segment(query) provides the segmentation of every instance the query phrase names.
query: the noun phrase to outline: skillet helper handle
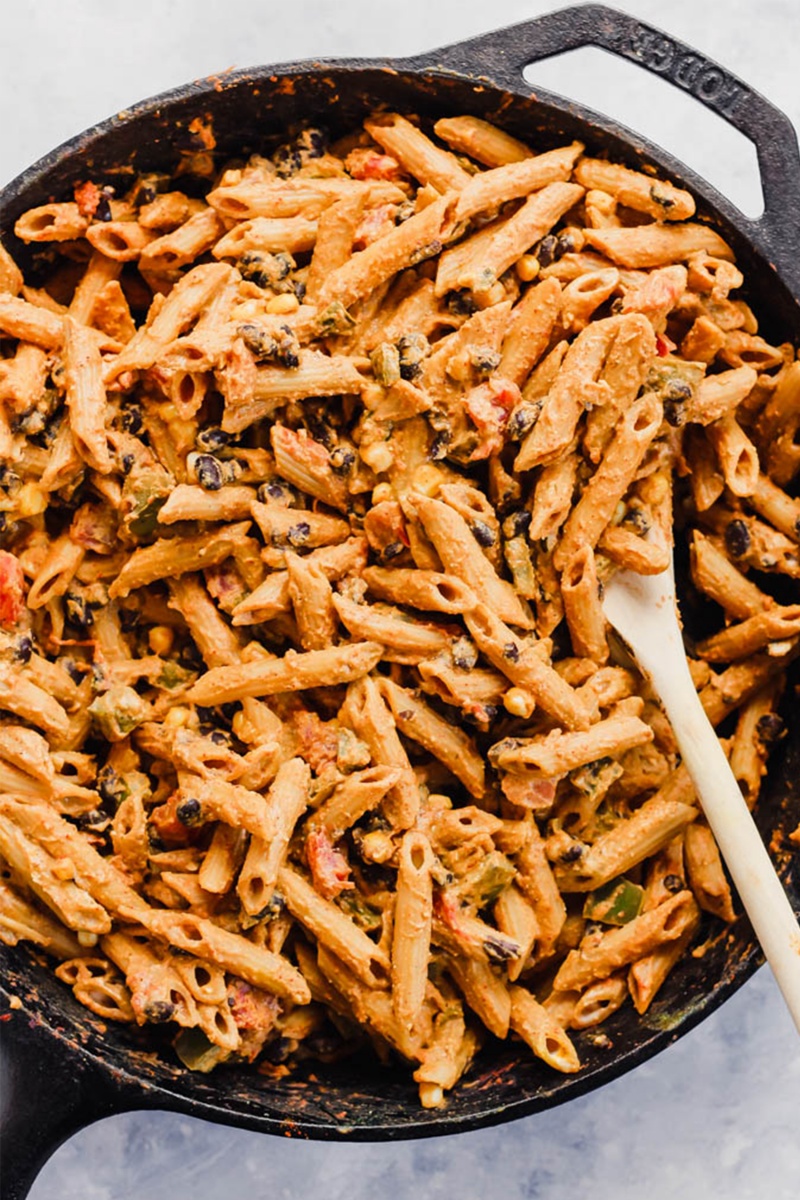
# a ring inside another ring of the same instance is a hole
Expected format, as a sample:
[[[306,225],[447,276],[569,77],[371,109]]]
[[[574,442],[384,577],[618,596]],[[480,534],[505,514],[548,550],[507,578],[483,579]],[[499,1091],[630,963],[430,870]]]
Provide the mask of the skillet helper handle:
[[[28,1010],[11,1008],[6,995],[0,993],[0,1043],[2,1070],[2,1093],[0,1100],[0,1200],[24,1200],[41,1168],[62,1142],[89,1123],[120,1111],[119,1099],[105,1074],[75,1046],[63,1047],[60,1040],[34,1019]]]
[[[603,5],[589,4],[566,8],[424,55],[424,65],[471,75],[483,75],[512,90],[518,90],[522,73],[528,65],[580,47],[595,46],[634,63],[689,93],[750,139],[756,147],[765,207],[763,217],[747,223],[753,236],[794,292],[800,297],[800,153],[795,129],[787,116],[767,99],[730,72],[688,45],[631,15]]]

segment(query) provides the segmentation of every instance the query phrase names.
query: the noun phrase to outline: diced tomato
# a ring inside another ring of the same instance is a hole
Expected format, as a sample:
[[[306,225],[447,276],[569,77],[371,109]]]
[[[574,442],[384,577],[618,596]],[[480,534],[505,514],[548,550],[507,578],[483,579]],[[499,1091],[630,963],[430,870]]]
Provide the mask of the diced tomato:
[[[367,210],[356,229],[353,245],[355,249],[360,250],[365,248],[395,228],[395,217],[396,209],[393,204],[383,204]]]
[[[352,889],[355,885],[349,880],[350,869],[346,858],[335,846],[325,829],[314,829],[306,838],[306,855],[315,890],[326,899],[332,899],[345,890]]]
[[[542,780],[528,779],[524,776],[506,773],[502,782],[502,791],[511,803],[521,807],[535,811],[548,810],[552,805],[556,795],[557,780],[550,779]]]
[[[178,818],[177,809],[184,799],[177,790],[162,804],[153,809],[149,815],[149,822],[159,840],[167,847],[178,847],[193,843],[202,834],[202,826],[191,828]]]
[[[313,711],[300,707],[293,711],[288,721],[297,740],[296,753],[304,759],[315,773],[319,774],[327,767],[335,764],[337,760],[339,737],[338,727],[334,723],[324,721]]]
[[[13,555],[5,551],[0,551],[0,625],[5,628],[10,628],[16,625],[23,611],[25,588],[23,571],[19,560]]]
[[[399,162],[391,156],[369,147],[356,147],[347,157],[345,161],[345,169],[352,178],[360,180],[383,180],[394,181],[402,174]]]
[[[660,357],[664,357],[673,352],[676,348],[676,344],[668,337],[664,334],[660,334],[656,336],[656,346],[657,352]]]
[[[482,435],[481,441],[470,457],[470,462],[486,458],[502,449],[503,445],[503,435],[510,413],[516,405],[521,402],[521,394],[518,387],[508,380],[499,378],[489,380],[472,389],[465,398],[465,407],[471,419]]]
[[[91,218],[95,216],[102,196],[101,190],[90,180],[74,187],[74,198],[81,216]]]

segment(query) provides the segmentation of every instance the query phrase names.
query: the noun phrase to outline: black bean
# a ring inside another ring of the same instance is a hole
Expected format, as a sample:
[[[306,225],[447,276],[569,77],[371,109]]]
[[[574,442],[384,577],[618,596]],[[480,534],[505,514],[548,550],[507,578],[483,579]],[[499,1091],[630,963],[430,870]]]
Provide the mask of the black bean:
[[[512,662],[517,662],[519,659],[519,648],[516,643],[512,643],[504,644],[503,651],[503,657]]]
[[[382,558],[385,560],[390,560],[402,554],[404,550],[403,542],[395,541],[385,547],[382,553]]]
[[[557,238],[551,234],[543,238],[538,247],[534,252],[535,256],[538,260],[541,268],[545,268],[552,264],[556,256],[557,244]]]
[[[540,401],[532,403],[524,402],[516,406],[509,418],[506,429],[507,438],[512,441],[520,441],[535,425],[541,411],[542,405]]]
[[[493,372],[499,364],[501,356],[498,352],[480,348],[475,351],[471,357],[472,364],[476,372],[482,376],[487,376]]]
[[[757,723],[757,731],[759,739],[765,744],[769,745],[777,741],[783,736],[784,730],[784,722],[778,714],[772,713],[768,713],[761,716]]]
[[[504,529],[507,528],[509,532],[507,536],[520,536],[527,532],[532,520],[532,515],[530,511],[526,510],[520,510],[509,515],[504,522]]]
[[[124,407],[121,414],[121,422],[123,430],[135,436],[139,434],[143,427],[143,410],[138,404],[129,404]]]
[[[122,473],[127,476],[133,468],[135,461],[135,456],[130,453],[123,455],[121,462]]]
[[[110,205],[110,196],[105,189],[100,195],[94,215],[94,220],[105,223],[112,220],[112,213]]]
[[[257,495],[260,502],[265,503],[270,500],[277,501],[286,501],[292,498],[289,492],[281,485],[273,481],[262,485],[258,488]]]
[[[310,535],[310,526],[307,522],[301,521],[289,528],[286,536],[289,543],[294,547],[299,547],[306,544]]]
[[[476,665],[478,655],[476,648],[469,638],[464,637],[460,637],[453,643],[452,652],[454,664],[458,669],[465,670],[470,670]]]
[[[210,451],[218,450],[231,444],[236,436],[217,427],[209,427],[199,432],[196,438],[196,444],[201,450]]]
[[[168,1001],[162,1000],[150,1000],[144,1004],[144,1011],[148,1020],[154,1023],[164,1023],[170,1021],[175,1014],[176,1006]]]
[[[734,519],[728,523],[724,535],[724,539],[727,551],[733,558],[738,558],[749,552],[751,541],[750,535],[746,522],[740,519]]]
[[[662,393],[665,401],[684,402],[692,397],[692,389],[687,381],[676,376],[674,376],[667,381]]]
[[[495,544],[496,539],[494,531],[484,522],[479,519],[475,519],[471,525],[471,530],[475,538],[482,547],[489,547]]]
[[[575,842],[559,855],[559,861],[563,863],[575,862],[582,857],[584,850],[584,846],[579,842]]]
[[[82,629],[86,629],[92,626],[94,622],[92,607],[85,597],[77,593],[67,591],[64,597],[65,616],[68,622]]]
[[[276,1066],[285,1063],[290,1057],[296,1047],[296,1042],[286,1037],[280,1036],[267,1045],[263,1053],[265,1059]]]
[[[178,820],[187,827],[202,823],[202,807],[200,801],[195,798],[189,798],[181,803],[177,808],[176,813]]]
[[[557,235],[554,257],[557,261],[565,254],[577,251],[577,242],[574,233],[570,230],[565,230]]]
[[[220,490],[223,485],[223,474],[222,467],[219,461],[210,454],[200,454],[195,460],[194,467],[197,481],[203,489],[213,491]]]
[[[26,663],[30,661],[33,651],[33,642],[29,635],[21,635],[17,640],[14,647],[14,657],[16,661]]]
[[[74,683],[80,684],[84,677],[84,672],[73,658],[59,658],[59,663],[67,672]]]
[[[684,880],[676,874],[667,874],[664,878],[663,883],[666,890],[672,893],[676,893],[682,891],[685,886]]]
[[[429,453],[429,458],[433,461],[441,461],[446,457],[448,445],[451,439],[451,434],[447,431],[441,431],[435,435]]]
[[[478,310],[470,290],[454,290],[447,294],[445,300],[445,305],[448,311],[455,315],[471,316]]]
[[[330,453],[330,462],[331,468],[337,475],[346,475],[352,470],[355,464],[355,456],[353,452],[342,447],[338,447]]]
[[[681,426],[685,420],[685,404],[669,399],[665,399],[663,406],[663,413],[665,421],[672,427],[676,428]]]
[[[109,818],[107,814],[98,809],[94,809],[76,816],[75,821],[77,828],[85,831],[96,830],[101,830],[107,826],[109,822]]]

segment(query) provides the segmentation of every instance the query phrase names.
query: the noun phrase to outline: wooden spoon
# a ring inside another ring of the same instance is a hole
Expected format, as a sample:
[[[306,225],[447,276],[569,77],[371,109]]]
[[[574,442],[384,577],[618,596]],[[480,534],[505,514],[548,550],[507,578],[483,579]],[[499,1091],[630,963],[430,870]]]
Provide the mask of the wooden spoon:
[[[724,752],[700,702],[687,663],[677,612],[672,561],[662,574],[645,576],[621,569],[606,584],[603,602],[605,617],[626,643],[663,704],[704,812],[754,930],[800,1033],[800,926],[755,825]]]

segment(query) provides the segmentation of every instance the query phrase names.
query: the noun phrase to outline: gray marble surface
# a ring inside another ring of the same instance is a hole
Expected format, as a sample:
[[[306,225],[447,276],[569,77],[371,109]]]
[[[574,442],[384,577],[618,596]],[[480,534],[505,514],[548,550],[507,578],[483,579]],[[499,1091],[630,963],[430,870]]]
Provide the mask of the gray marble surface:
[[[160,1113],[130,1114],[102,1122],[74,1137],[53,1156],[34,1185],[30,1200],[213,1200],[233,1194],[286,1199],[366,1200],[380,1193],[395,1200],[459,1198],[463,1200],[570,1200],[585,1193],[614,1199],[781,1200],[796,1196],[800,1171],[800,1046],[770,975],[764,969],[714,1016],[654,1060],[603,1089],[551,1112],[491,1130],[428,1142],[391,1145],[325,1145],[284,1141]],[[0,185],[61,140],[145,95],[232,66],[313,56],[409,54],[536,15],[552,6],[533,0],[410,0],[391,6],[376,0],[230,0],[4,0],[0,90]],[[530,80],[591,104],[653,138],[703,173],[750,215],[757,215],[760,195],[752,146],[685,97],[594,50],[534,68]],[[619,6],[682,37],[748,80],[800,123],[797,67],[800,9],[793,0],[629,0]]]

